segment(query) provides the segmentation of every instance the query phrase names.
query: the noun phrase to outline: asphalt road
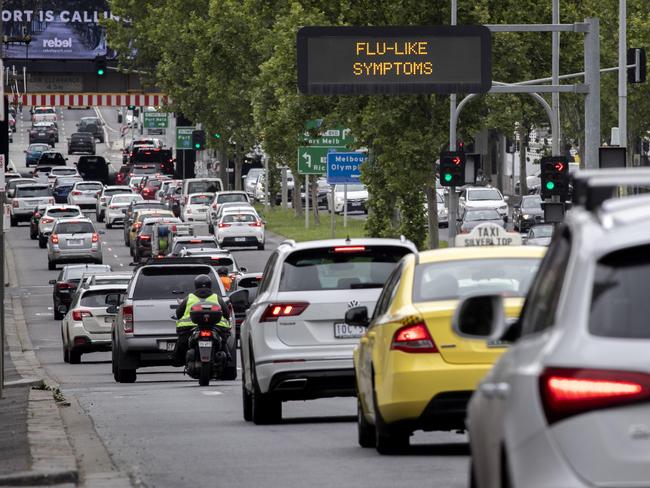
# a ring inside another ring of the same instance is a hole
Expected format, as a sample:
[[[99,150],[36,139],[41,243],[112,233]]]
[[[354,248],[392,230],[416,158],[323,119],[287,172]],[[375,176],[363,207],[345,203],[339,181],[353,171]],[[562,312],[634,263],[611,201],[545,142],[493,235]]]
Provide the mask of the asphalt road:
[[[242,419],[241,381],[215,383],[201,388],[178,369],[167,367],[140,369],[136,384],[116,384],[111,374],[110,353],[85,354],[78,366],[63,363],[60,323],[53,319],[51,286],[46,283],[59,273],[47,270],[46,252],[29,239],[27,226],[23,224],[6,232],[17,273],[20,287],[11,291],[20,295],[29,331],[39,359],[50,375],[61,383],[64,395],[76,397],[89,416],[116,464],[146,486],[157,487],[201,486],[236,487],[393,487],[398,486],[467,487],[468,449],[465,436],[451,433],[418,433],[413,437],[410,452],[399,456],[379,456],[374,449],[362,449],[356,444],[355,399],[328,399],[284,404],[282,425],[256,426]],[[122,229],[107,230],[103,238],[104,263],[111,265],[114,270],[129,269],[130,256],[122,240]],[[275,244],[271,239],[265,251],[235,251],[236,260],[251,271],[261,271]],[[9,153],[18,170],[24,170],[23,150],[27,142],[20,116],[17,135]],[[73,133],[76,120],[92,111],[63,111],[65,135]],[[98,145],[98,152],[119,163],[106,145]],[[110,123],[115,110],[103,112]],[[62,131],[60,146],[65,147],[65,137]]]

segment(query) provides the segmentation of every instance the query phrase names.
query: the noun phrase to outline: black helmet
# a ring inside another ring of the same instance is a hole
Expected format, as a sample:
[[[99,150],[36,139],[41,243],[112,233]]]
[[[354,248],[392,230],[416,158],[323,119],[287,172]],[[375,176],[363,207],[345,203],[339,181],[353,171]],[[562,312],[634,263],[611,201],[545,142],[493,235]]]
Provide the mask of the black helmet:
[[[202,288],[210,289],[212,285],[211,280],[209,276],[204,274],[202,274],[197,276],[194,280],[194,286],[195,290],[198,290]]]
[[[227,267],[221,267],[219,268],[218,268],[217,272],[219,276],[228,276],[229,272]]]

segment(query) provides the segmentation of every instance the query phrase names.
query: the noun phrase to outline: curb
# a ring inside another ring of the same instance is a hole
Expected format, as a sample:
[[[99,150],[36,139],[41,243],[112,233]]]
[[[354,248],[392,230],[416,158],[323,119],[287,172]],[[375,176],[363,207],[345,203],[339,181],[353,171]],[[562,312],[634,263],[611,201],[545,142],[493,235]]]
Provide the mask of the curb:
[[[77,470],[73,471],[33,472],[20,472],[4,476],[0,480],[0,486],[25,486],[48,485],[56,485],[64,483],[77,483]]]

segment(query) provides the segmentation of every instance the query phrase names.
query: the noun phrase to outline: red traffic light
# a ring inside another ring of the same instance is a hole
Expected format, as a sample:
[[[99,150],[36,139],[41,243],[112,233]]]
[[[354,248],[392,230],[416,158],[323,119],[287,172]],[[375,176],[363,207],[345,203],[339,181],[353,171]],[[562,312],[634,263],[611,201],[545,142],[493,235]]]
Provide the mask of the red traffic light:
[[[554,165],[555,170],[559,172],[560,172],[564,171],[565,167],[565,163],[561,162],[556,162]]]
[[[460,165],[461,163],[461,158],[458,156],[454,156],[452,159],[453,164],[456,165]]]

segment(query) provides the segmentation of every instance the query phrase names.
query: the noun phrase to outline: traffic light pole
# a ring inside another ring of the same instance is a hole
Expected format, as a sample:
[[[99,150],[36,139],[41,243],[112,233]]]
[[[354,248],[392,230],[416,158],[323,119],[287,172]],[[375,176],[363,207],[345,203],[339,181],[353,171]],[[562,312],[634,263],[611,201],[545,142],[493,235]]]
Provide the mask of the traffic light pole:
[[[455,247],[456,226],[458,213],[458,197],[455,186],[449,187],[448,210],[448,247]],[[457,107],[457,95],[454,93],[450,95],[450,120],[455,122],[450,124],[449,145],[449,151],[455,151],[457,142],[456,137]],[[457,0],[451,0],[451,25],[457,25]],[[430,232],[438,232],[438,226],[434,229],[430,229]]]

